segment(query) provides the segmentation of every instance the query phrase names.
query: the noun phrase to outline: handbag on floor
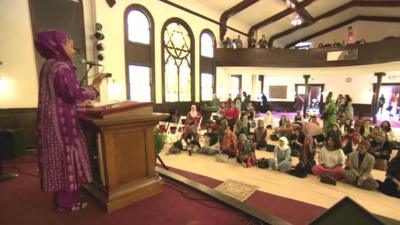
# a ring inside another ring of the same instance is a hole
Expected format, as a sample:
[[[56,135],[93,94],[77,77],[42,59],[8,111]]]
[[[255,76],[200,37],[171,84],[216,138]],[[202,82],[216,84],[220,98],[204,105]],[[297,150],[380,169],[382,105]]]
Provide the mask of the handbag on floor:
[[[216,157],[216,161],[219,162],[228,162],[229,156],[225,154],[217,154]]]
[[[264,158],[262,158],[258,160],[257,161],[257,167],[260,168],[264,169],[269,168],[269,164],[267,159],[263,157]]]

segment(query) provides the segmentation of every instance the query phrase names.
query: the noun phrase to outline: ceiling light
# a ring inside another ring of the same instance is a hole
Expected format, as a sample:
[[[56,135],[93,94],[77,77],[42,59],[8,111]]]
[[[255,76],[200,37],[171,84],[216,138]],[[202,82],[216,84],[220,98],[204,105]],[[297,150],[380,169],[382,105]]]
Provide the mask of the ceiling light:
[[[296,13],[292,19],[290,21],[291,24],[295,26],[301,25],[303,22],[302,18]]]

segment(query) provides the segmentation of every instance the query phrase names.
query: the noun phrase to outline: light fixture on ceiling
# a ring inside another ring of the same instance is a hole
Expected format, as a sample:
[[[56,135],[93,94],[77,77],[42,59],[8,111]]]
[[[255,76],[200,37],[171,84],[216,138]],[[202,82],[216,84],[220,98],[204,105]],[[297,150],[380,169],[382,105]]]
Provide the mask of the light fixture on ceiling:
[[[303,22],[302,18],[301,17],[301,16],[296,13],[295,13],[293,17],[290,19],[290,23],[295,26],[301,25]]]
[[[289,0],[286,0],[286,5],[291,8],[293,9],[297,6]]]

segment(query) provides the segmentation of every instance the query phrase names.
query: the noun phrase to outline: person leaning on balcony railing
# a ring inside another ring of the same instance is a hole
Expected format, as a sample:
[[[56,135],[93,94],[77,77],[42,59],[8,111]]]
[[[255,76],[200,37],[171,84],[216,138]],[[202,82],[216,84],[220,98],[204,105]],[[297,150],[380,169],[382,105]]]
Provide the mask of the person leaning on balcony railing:
[[[265,35],[262,35],[261,39],[258,41],[259,48],[267,48],[268,44],[268,40],[267,42]]]

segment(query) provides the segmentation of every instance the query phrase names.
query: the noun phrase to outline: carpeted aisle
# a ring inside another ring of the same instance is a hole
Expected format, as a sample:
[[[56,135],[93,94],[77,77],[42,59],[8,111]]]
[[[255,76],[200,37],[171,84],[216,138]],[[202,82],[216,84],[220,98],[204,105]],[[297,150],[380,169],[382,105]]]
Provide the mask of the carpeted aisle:
[[[214,201],[209,197],[189,189],[182,185],[164,181],[164,191],[161,193],[150,198],[140,201],[130,206],[112,213],[108,214],[101,208],[98,202],[90,197],[86,197],[89,203],[88,208],[78,212],[70,213],[57,213],[52,211],[51,194],[42,192],[39,188],[39,178],[31,175],[38,174],[37,165],[34,157],[25,157],[24,160],[17,160],[17,163],[10,162],[6,162],[5,169],[8,171],[15,171],[19,169],[24,174],[20,174],[18,178],[0,183],[0,225],[30,225],[34,224],[43,225],[88,225],[92,224],[101,225],[108,225],[112,224],[123,225],[218,225],[225,224],[233,225],[256,224],[236,210],[230,208]],[[190,199],[199,199],[202,201],[196,200],[188,200]],[[185,197],[180,193],[184,193]]]
[[[272,214],[285,220],[291,223],[300,225],[304,224],[308,224],[314,219],[327,210],[321,207],[302,202],[279,196],[259,191],[257,191],[247,199],[244,203],[250,206],[260,210],[266,213]],[[194,180],[207,186],[213,188],[214,188],[223,182],[208,177],[193,173],[169,167],[171,171],[188,178]]]
[[[115,224],[122,225],[196,225],[211,225],[215,224],[224,225],[256,224],[241,213],[220,203],[216,202],[210,198],[173,181],[164,180],[164,191],[157,195],[139,202],[123,209],[107,214],[96,200],[87,195],[86,198],[89,203],[89,207],[81,211],[72,213],[57,213],[52,211],[52,198],[50,193],[45,193],[40,190],[36,158],[31,155],[18,160],[6,162],[4,168],[8,171],[19,171],[19,178],[0,183],[0,225],[29,225],[33,224],[48,225],[88,225],[92,224],[101,225]],[[264,212],[272,214],[294,224],[306,224],[326,210],[320,207],[262,192],[258,191],[248,198],[245,203]],[[222,183],[221,181],[200,175],[172,168],[172,171],[203,184],[213,188]]]

